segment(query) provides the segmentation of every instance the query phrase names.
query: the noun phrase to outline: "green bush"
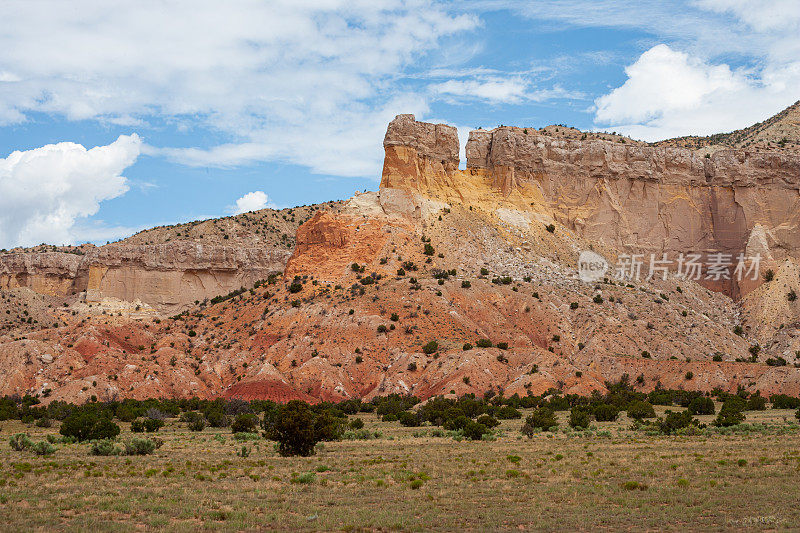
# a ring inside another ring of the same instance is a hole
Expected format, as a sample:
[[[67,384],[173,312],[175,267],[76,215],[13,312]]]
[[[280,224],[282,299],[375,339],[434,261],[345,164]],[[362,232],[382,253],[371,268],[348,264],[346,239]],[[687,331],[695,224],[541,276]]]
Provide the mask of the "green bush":
[[[499,426],[500,422],[495,418],[489,415],[485,414],[477,417],[477,423],[481,424],[490,429]]]
[[[492,347],[493,344],[491,340],[484,338],[476,341],[476,346],[480,348],[488,348]]]
[[[424,353],[429,355],[434,353],[438,351],[439,345],[438,347],[438,342],[434,340],[433,340],[425,344],[422,349]]]
[[[790,396],[783,394],[778,394],[770,396],[770,401],[773,409],[796,409],[800,408],[800,399]]]
[[[688,406],[688,412],[693,415],[713,415],[715,412],[715,407],[712,399],[704,396],[700,396],[693,399]]]
[[[696,419],[693,418],[692,414],[687,411],[675,412],[667,409],[666,415],[663,419],[659,419],[658,424],[659,431],[663,434],[674,434],[677,430],[689,427],[691,425],[696,423]]]
[[[149,455],[157,448],[156,442],[148,438],[139,438],[135,437],[124,444],[125,448],[124,455]]]
[[[114,438],[120,434],[120,427],[114,423],[109,419],[101,416],[96,413],[80,410],[76,410],[66,417],[62,423],[60,430],[61,434],[67,437],[73,437],[80,442],[99,439]]]
[[[181,421],[186,422],[189,430],[197,432],[203,431],[207,424],[205,417],[201,413],[195,412],[186,412],[181,415]]]
[[[541,407],[534,410],[532,414],[527,417],[521,430],[524,435],[531,436],[535,433],[537,429],[545,431],[549,431],[558,426],[558,422],[556,418],[553,410],[545,407]]]
[[[231,425],[231,429],[233,433],[249,433],[254,431],[258,424],[259,420],[257,415],[250,413],[242,413],[237,415]]]
[[[364,423],[362,419],[360,418],[356,418],[349,422],[349,424],[350,428],[356,430],[362,429],[364,427]]]
[[[735,396],[725,400],[714,422],[714,425],[720,427],[726,427],[741,424],[746,418],[743,412],[742,412],[745,406],[743,401],[735,401],[739,398]]]
[[[315,415],[308,405],[298,400],[292,400],[285,405],[277,408],[266,416],[262,422],[268,438],[278,442],[278,452],[283,456],[309,456],[313,454],[317,443],[321,440],[319,435],[315,429]]]
[[[230,420],[221,409],[211,409],[205,412],[204,414],[209,426],[214,427],[220,428],[229,426]]]
[[[30,446],[30,450],[37,455],[42,456],[47,456],[53,454],[57,449],[53,445],[46,441],[39,441],[34,443]]]
[[[482,424],[471,420],[469,420],[463,429],[464,438],[465,437],[472,440],[481,440],[484,434],[488,434],[489,432],[488,428]]]
[[[105,456],[120,455],[122,450],[116,445],[115,440],[107,439],[93,441],[90,450],[91,455],[100,456]]]
[[[522,417],[522,413],[513,407],[509,405],[505,405],[498,409],[494,412],[494,416],[499,419],[519,419]]]
[[[16,451],[23,451],[31,447],[33,443],[28,436],[22,433],[18,433],[9,438],[9,443],[12,449]]]
[[[569,426],[576,429],[585,429],[589,427],[591,419],[590,414],[583,408],[575,406],[570,411]]]
[[[608,421],[614,421],[618,418],[619,410],[616,406],[609,404],[603,403],[595,405],[592,409],[592,413],[597,421],[601,422]]]
[[[628,416],[633,419],[640,420],[648,418],[655,418],[656,416],[655,410],[651,404],[643,401],[635,400],[628,405],[627,412]]]
[[[443,424],[443,428],[449,431],[455,431],[462,430],[466,427],[470,420],[464,415],[461,415],[446,419]]]
[[[397,417],[401,425],[408,427],[416,427],[420,425],[420,421],[417,413],[406,411],[398,413]]]
[[[746,410],[753,411],[761,411],[766,410],[766,399],[759,394],[751,396],[748,400]]]

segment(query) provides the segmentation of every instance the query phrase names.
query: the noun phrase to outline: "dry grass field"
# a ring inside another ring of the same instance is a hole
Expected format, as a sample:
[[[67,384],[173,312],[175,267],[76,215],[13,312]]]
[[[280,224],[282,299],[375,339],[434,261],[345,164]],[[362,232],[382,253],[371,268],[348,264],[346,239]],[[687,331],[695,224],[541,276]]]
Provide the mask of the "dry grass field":
[[[173,419],[156,435],[165,442],[152,456],[93,457],[87,444],[63,444],[48,458],[11,450],[7,439],[16,432],[27,432],[35,441],[58,429],[39,429],[10,420],[0,426],[0,528],[5,531],[256,530],[599,530],[787,530],[800,528],[800,432],[792,411],[771,410],[747,413],[748,430],[698,436],[664,437],[631,430],[624,413],[617,422],[595,423],[589,432],[568,432],[565,412],[558,413],[561,425],[557,432],[524,437],[519,432],[523,420],[503,421],[500,436],[494,441],[457,441],[445,436],[430,436],[435,427],[405,428],[396,423],[382,423],[373,415],[362,415],[366,429],[382,433],[379,439],[323,443],[312,458],[281,458],[268,440],[236,440],[229,431],[210,429],[195,434]],[[131,437],[126,424],[120,438]],[[251,454],[240,456],[243,445]]]

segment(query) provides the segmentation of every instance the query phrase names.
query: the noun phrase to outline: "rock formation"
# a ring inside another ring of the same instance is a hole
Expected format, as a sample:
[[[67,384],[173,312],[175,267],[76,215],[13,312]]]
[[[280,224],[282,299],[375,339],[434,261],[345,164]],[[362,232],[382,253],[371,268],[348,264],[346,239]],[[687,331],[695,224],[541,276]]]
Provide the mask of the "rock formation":
[[[386,154],[380,190],[356,195],[346,202],[219,221],[211,220],[141,233],[125,243],[83,250],[83,255],[47,252],[0,255],[0,390],[0,394],[34,394],[69,400],[184,396],[330,400],[400,393],[422,397],[503,390],[504,394],[541,394],[551,389],[585,395],[627,375],[638,390],[649,391],[656,387],[800,394],[800,157],[789,149],[748,151],[732,147],[704,152],[666,143],[656,145],[558,127],[530,130],[504,127],[471,133],[466,149],[466,169],[460,171],[458,136],[454,127],[417,122],[412,115],[399,115],[389,126],[384,142]],[[625,254],[701,253],[707,266],[711,252],[760,256],[773,275],[739,282],[704,280],[702,285],[667,272],[666,279],[582,281],[576,270],[578,254],[589,249],[610,262]],[[173,317],[98,312],[75,299],[53,300],[27,290],[59,296],[81,291],[88,302],[140,299],[164,312],[184,308],[191,312]],[[790,123],[778,118],[752,131],[764,133],[793,131]],[[210,302],[204,299],[242,287],[249,289]],[[285,274],[254,285],[275,270]],[[285,236],[294,223],[296,239]],[[436,340],[436,351],[422,348]]]
[[[589,241],[603,243],[625,253],[676,257],[683,253],[725,253],[735,257],[746,252],[753,228],[758,227],[772,261],[800,255],[800,156],[782,153],[753,153],[741,150],[722,150],[706,157],[683,148],[634,145],[597,139],[582,141],[555,138],[518,128],[506,127],[471,132],[466,147],[466,171],[458,171],[458,141],[453,128],[443,125],[422,125],[407,115],[400,115],[390,124],[385,141],[386,158],[383,172],[382,189],[410,190],[427,197],[493,208],[507,207],[548,216]],[[710,285],[735,297],[742,295],[738,283]],[[415,132],[424,132],[424,142],[408,140]]]
[[[277,249],[210,245],[184,241],[149,246],[113,245],[97,248],[83,255],[56,252],[0,254],[0,288],[9,289],[26,286],[37,292],[61,297],[85,292],[86,303],[102,303],[105,298],[131,302],[138,300],[160,311],[168,313],[179,310],[194,302],[253,285],[258,279],[266,279],[270,273],[282,272],[291,252]]]

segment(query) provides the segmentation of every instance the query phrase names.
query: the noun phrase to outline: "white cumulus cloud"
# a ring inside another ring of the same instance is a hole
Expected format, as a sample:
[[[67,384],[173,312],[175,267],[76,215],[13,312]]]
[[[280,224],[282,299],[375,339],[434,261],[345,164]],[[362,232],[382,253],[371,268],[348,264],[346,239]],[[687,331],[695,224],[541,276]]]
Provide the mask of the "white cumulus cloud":
[[[218,146],[186,148],[150,147],[149,151],[189,165],[231,166],[263,161],[279,161],[303,165],[315,172],[335,175],[379,177],[382,153],[379,141],[389,120],[398,112],[425,113],[428,101],[401,81],[420,59],[438,48],[441,40],[478,26],[478,17],[451,13],[447,5],[429,0],[227,0],[120,0],[111,3],[99,0],[43,1],[9,0],[0,2],[0,124],[24,121],[33,113],[44,112],[76,120],[95,120],[128,125],[165,121],[180,127],[207,130],[224,141]]]
[[[695,0],[690,7],[708,15],[710,27],[728,34],[710,43],[703,29],[698,27],[675,43],[657,45],[647,50],[625,70],[628,79],[623,84],[595,101],[597,127],[611,129],[649,141],[684,135],[704,135],[735,130],[763,120],[800,99],[800,3],[796,0]],[[734,52],[749,55],[751,60],[732,67],[725,55]]]
[[[252,211],[263,209],[268,207],[275,208],[275,204],[270,199],[268,195],[262,191],[254,191],[246,194],[236,200],[236,203],[232,210],[234,214],[240,214]]]
[[[798,99],[797,85],[800,81],[800,70],[795,72],[783,70],[770,79],[765,72],[757,73],[745,70],[733,70],[726,64],[713,64],[661,44],[645,52],[631,65],[625,69],[628,79],[624,84],[596,100],[596,123],[606,129],[611,129],[650,141],[691,134],[702,135],[735,130],[762,120]],[[787,77],[795,81],[787,84]]]
[[[128,186],[121,172],[135,162],[140,153],[141,141],[138,135],[121,136],[111,144],[87,149],[82,145],[70,142],[47,145],[27,151],[15,151],[0,161],[0,247],[28,246],[45,242],[58,244],[76,242],[76,223],[97,212],[102,201],[117,197],[127,192]]]

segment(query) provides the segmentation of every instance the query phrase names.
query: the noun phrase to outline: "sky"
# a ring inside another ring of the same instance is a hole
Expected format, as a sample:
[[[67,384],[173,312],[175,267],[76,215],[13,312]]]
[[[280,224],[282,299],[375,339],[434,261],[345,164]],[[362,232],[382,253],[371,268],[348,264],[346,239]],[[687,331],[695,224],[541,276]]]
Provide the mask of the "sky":
[[[378,188],[386,124],[397,114],[414,113],[418,120],[454,124],[463,143],[470,129],[510,125],[538,128],[552,123],[622,133],[645,140],[731,131],[761,121],[800,99],[800,3],[796,0],[611,0],[467,1],[397,0],[116,0],[3,0],[0,11],[0,247],[115,241],[147,227],[229,215],[265,207],[285,207],[348,198],[358,191]]]

